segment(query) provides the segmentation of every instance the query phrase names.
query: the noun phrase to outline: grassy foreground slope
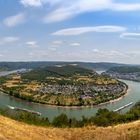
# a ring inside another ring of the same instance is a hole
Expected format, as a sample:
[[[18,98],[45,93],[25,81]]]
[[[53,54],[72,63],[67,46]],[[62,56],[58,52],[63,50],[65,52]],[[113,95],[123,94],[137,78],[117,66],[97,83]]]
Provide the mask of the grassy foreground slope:
[[[113,127],[107,127],[105,128],[101,127],[89,126],[82,128],[53,128],[47,127],[49,128],[38,127],[33,125],[29,125],[24,123],[18,122],[8,118],[1,116],[0,117],[0,140],[42,140],[40,139],[47,140],[119,140],[139,140],[140,138],[140,121],[136,121],[131,123],[118,125]]]

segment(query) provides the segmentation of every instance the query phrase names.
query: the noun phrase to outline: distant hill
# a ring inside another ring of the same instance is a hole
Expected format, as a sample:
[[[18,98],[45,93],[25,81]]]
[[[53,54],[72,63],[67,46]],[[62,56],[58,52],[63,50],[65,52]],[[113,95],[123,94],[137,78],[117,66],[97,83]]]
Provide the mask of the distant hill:
[[[3,66],[1,67],[0,68],[0,72],[3,71],[8,71],[10,69],[7,67]]]
[[[0,62],[0,68],[6,68],[6,70],[12,70],[25,68],[26,69],[32,69],[42,67],[52,66],[59,65],[76,65],[84,68],[98,70],[105,70],[109,69],[113,67],[120,66],[124,66],[124,64],[110,63],[103,62],[99,63],[85,62],[63,62],[47,61],[37,61],[35,62]]]
[[[127,80],[135,81],[140,82],[140,66],[123,66],[119,67],[115,67],[111,68],[104,73],[102,74],[108,75],[114,78],[117,78]]]
[[[133,73],[140,72],[140,66],[121,66],[119,67],[115,67],[111,68],[106,72],[111,72],[124,73]]]

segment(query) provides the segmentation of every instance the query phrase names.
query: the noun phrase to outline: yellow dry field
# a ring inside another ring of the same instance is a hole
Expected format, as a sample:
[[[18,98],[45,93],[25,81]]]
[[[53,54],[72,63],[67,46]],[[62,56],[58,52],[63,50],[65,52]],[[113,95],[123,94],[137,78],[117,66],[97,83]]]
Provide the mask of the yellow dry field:
[[[120,125],[117,126],[104,128],[100,127],[90,126],[82,128],[70,128],[72,129],[64,128],[66,129],[52,128],[48,127],[48,128],[39,127],[31,125],[23,124],[25,123],[18,122],[2,116],[0,116],[0,140],[140,140],[140,121],[138,121],[131,123]]]

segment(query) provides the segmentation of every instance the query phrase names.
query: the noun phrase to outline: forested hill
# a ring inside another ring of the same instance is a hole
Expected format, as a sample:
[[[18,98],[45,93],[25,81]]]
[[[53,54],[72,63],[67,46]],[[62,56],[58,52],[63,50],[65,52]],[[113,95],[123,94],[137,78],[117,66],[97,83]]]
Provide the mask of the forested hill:
[[[21,69],[23,68],[28,69],[32,69],[42,67],[52,66],[59,65],[77,65],[77,66],[89,69],[102,70],[106,70],[113,67],[120,66],[124,66],[124,64],[110,63],[102,62],[98,63],[86,62],[64,62],[48,61],[36,61],[32,62],[0,62],[0,69],[9,70]]]
[[[38,81],[42,80],[41,81],[46,79],[46,77],[51,77],[49,76],[56,77],[62,77],[60,76],[67,77],[71,77],[75,75],[97,75],[97,73],[95,71],[79,67],[80,66],[65,65],[63,66],[49,66],[44,68],[40,68],[34,69],[26,73],[22,74],[22,78],[24,79],[35,80],[40,80]]]

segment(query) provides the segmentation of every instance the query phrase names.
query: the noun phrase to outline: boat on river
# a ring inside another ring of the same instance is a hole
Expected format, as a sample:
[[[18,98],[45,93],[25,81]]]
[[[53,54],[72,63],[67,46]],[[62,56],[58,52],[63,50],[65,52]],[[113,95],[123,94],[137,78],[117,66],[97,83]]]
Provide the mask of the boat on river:
[[[41,116],[41,113],[40,112],[32,111],[34,110],[29,110],[25,108],[21,108],[8,105],[7,106],[8,108],[13,110],[20,111],[28,112],[33,114]]]
[[[134,103],[132,102],[129,103],[117,109],[113,110],[113,112],[117,112],[120,111],[125,108],[128,107]]]

